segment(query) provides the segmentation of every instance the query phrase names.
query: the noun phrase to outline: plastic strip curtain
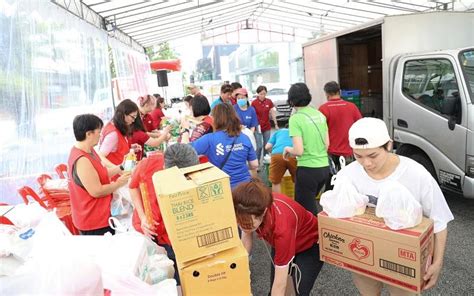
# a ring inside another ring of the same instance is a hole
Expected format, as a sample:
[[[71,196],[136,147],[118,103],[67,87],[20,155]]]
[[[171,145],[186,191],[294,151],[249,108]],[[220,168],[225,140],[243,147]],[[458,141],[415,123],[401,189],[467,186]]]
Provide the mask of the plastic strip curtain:
[[[12,204],[22,202],[15,189],[26,184],[37,189],[36,178],[40,173],[48,173],[54,176],[54,166],[59,163],[65,163],[71,148],[75,141],[71,124],[75,115],[86,113],[98,114],[104,121],[108,121],[113,112],[107,39],[107,34],[48,1],[0,0],[0,125],[2,132],[0,139],[0,201]]]
[[[114,97],[116,106],[121,100],[130,99],[136,103],[138,97],[148,94],[151,94],[151,88],[152,78],[149,58],[143,53],[137,51],[117,40],[110,37],[109,42],[110,49],[111,47],[115,74],[114,72],[112,82],[114,93]]]

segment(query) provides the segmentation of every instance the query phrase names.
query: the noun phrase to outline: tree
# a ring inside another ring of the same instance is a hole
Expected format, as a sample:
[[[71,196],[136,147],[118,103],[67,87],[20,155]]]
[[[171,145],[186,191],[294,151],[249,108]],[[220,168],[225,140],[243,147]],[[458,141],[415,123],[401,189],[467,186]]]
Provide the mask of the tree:
[[[197,79],[200,81],[211,80],[213,79],[213,74],[212,63],[210,58],[202,58],[197,61],[196,68]]]
[[[156,46],[151,46],[147,48],[146,49],[146,53],[150,59],[150,61],[159,60],[165,60],[174,59],[178,58],[179,55],[171,48],[168,42],[164,42]]]

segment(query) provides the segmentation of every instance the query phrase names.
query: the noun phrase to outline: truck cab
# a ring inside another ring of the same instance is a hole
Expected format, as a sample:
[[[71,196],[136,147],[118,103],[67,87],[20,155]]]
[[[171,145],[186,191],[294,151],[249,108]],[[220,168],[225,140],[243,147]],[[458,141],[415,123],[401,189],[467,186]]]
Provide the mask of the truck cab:
[[[469,198],[474,198],[474,96],[474,48],[464,48],[462,49],[398,55],[393,59],[389,69],[392,82],[390,92],[391,125],[393,129],[393,138],[397,146],[397,153],[414,159],[427,168],[443,189],[460,193]]]

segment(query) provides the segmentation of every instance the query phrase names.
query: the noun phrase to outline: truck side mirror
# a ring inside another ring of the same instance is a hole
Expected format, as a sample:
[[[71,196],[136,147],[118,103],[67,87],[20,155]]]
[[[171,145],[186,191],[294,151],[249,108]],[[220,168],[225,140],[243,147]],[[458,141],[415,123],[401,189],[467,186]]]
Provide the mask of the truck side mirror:
[[[441,108],[441,113],[447,115],[454,115],[454,114],[456,110],[456,106],[459,102],[459,94],[460,93],[456,92],[452,94],[454,95],[452,96],[446,97],[443,101]]]
[[[459,92],[453,92],[452,96],[446,97],[443,101],[441,108],[441,113],[449,116],[448,122],[448,126],[450,130],[454,130],[456,123],[459,123],[460,119],[460,114],[458,114],[460,101]]]

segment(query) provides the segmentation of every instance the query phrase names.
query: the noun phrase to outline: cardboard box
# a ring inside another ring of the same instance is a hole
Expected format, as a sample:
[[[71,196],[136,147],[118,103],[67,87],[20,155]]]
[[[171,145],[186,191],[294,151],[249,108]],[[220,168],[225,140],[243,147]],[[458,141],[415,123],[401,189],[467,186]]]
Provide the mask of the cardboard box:
[[[178,263],[182,289],[185,296],[206,295],[234,295],[238,296],[251,295],[251,288],[248,255],[242,244],[240,246],[227,250],[219,252],[219,253],[196,260],[183,267]]]
[[[293,199],[294,199],[294,190],[295,190],[293,181],[291,175],[288,175],[284,174],[286,175],[282,178],[281,187],[281,192],[287,196]]]
[[[422,223],[413,228],[395,231],[387,227],[382,219],[375,216],[373,208],[368,208],[363,215],[343,219],[331,218],[324,212],[318,213],[318,220],[320,251],[321,260],[326,262],[406,290],[419,293],[424,287],[423,277],[427,267],[431,262],[433,251],[433,223],[431,219],[423,218]]]
[[[230,187],[229,176],[211,164],[206,163],[183,169],[175,167],[165,170],[156,172],[153,176],[153,181],[158,201],[168,234],[177,258],[181,262],[185,262],[238,246],[240,242],[237,230],[237,225]]]

